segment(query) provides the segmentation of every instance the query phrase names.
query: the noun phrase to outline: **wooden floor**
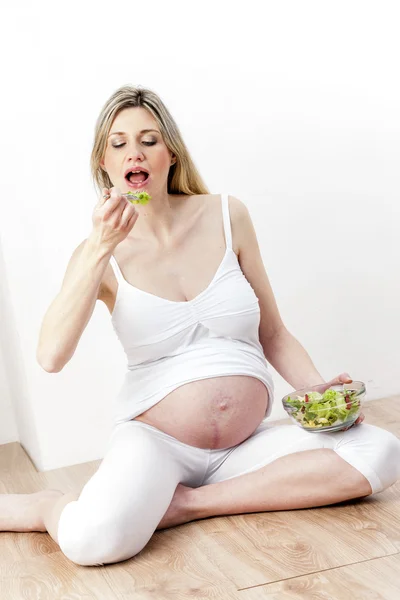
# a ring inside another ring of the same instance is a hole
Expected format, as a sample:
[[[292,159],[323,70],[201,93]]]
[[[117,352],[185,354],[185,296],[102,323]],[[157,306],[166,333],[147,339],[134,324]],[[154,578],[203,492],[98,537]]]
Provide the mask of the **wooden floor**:
[[[208,519],[157,532],[140,554],[128,561],[104,567],[80,567],[69,561],[46,533],[0,533],[0,600],[31,599],[50,600],[123,599],[181,600],[185,599],[280,600],[359,600],[375,599],[400,600],[400,482],[383,493],[361,500],[323,508],[294,511],[250,514]],[[99,461],[38,474],[18,442],[0,446],[0,493],[19,493],[36,491],[45,487],[54,487],[66,491],[82,487],[98,467]],[[366,421],[391,431],[400,437],[400,396],[369,402],[365,405]]]

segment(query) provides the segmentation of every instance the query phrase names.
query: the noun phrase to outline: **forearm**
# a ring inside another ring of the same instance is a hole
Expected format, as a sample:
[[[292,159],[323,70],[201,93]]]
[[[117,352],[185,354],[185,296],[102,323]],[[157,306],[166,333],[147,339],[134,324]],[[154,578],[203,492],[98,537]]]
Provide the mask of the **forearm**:
[[[299,342],[286,328],[282,328],[278,333],[263,344],[264,354],[267,360],[280,375],[295,389],[300,389],[326,382],[316,369],[309,355]]]
[[[93,312],[103,274],[110,258],[111,252],[100,246],[97,241],[89,237],[79,254],[75,257],[70,265],[61,290],[50,306],[45,315],[42,323],[37,351],[37,357],[40,364],[47,370],[51,372],[57,372],[62,369],[72,356]]]

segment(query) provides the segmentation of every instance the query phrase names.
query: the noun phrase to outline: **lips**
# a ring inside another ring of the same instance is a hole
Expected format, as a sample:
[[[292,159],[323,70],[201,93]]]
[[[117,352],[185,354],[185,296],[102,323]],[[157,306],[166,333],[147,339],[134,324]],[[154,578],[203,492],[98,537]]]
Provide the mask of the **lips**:
[[[141,166],[132,166],[128,168],[127,168],[125,172],[124,173],[124,177],[127,178],[128,174],[132,172],[139,171],[146,173],[149,175],[149,171],[145,168]]]
[[[150,176],[143,182],[139,182],[135,183],[131,182],[127,179],[126,178],[126,183],[129,189],[131,189],[137,191],[144,191],[145,189],[148,185]]]

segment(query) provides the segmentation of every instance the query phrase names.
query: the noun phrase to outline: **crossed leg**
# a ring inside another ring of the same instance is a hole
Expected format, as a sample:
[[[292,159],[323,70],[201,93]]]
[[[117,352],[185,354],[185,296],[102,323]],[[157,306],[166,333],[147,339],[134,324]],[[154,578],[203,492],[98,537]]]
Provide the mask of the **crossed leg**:
[[[158,526],[161,529],[194,520],[214,516],[304,508],[321,506],[370,495],[387,488],[400,478],[400,441],[392,434],[380,428],[363,424],[344,432],[326,433],[313,433],[305,432],[296,426],[274,426],[263,422],[249,438],[234,448],[221,465],[214,468],[201,486],[195,489],[179,484],[171,504]]]

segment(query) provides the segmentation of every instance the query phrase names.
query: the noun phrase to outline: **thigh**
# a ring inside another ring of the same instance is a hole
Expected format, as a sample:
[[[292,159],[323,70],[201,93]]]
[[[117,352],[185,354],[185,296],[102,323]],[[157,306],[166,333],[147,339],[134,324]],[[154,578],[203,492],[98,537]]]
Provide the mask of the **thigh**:
[[[180,465],[162,438],[158,436],[156,431],[150,431],[129,421],[116,426],[106,449],[105,455],[97,471],[84,487],[79,498],[80,503],[87,503],[92,505],[94,498],[97,511],[105,511],[109,514],[115,511],[123,518],[124,513],[131,514],[145,509],[154,511],[161,510],[164,504],[168,502],[169,498],[173,494],[172,489],[178,485],[181,475]]]
[[[210,460],[208,473],[204,479],[202,485],[219,482],[254,471],[285,455],[306,450],[330,447],[328,434],[319,434],[306,432],[296,425],[276,425],[263,421],[251,436],[235,447],[222,451],[220,455],[216,455],[214,460]]]
[[[332,449],[344,460],[364,475],[369,482],[374,493],[387,488],[400,478],[400,442],[396,436],[385,430],[371,425],[363,424],[353,427],[346,431],[341,431],[325,433],[321,432],[315,433],[305,431],[296,425],[275,426],[264,421],[249,438],[233,448],[226,450],[210,462],[207,475],[203,481],[203,485],[220,482],[258,469],[285,455],[308,450],[313,450],[325,448]]]
[[[145,546],[168,508],[178,484],[183,476],[181,464],[162,435],[159,436],[157,430],[141,427],[139,423],[129,422],[116,426],[98,470],[84,487],[77,501],[72,502],[65,507],[60,518],[58,537],[60,547],[69,559],[80,564],[100,564],[119,561],[133,556]]]

